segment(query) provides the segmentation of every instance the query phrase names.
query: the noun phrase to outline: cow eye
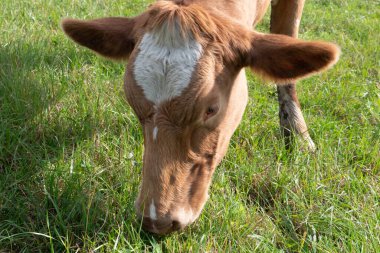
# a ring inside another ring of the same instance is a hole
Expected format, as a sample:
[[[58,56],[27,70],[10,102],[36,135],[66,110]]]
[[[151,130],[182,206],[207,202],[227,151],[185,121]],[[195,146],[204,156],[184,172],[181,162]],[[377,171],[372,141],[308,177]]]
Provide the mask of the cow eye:
[[[206,114],[208,114],[209,115],[214,113],[215,111],[216,110],[212,107],[208,107]]]
[[[218,106],[209,106],[206,111],[205,114],[205,120],[206,120],[211,117],[215,115],[218,111],[219,110]]]

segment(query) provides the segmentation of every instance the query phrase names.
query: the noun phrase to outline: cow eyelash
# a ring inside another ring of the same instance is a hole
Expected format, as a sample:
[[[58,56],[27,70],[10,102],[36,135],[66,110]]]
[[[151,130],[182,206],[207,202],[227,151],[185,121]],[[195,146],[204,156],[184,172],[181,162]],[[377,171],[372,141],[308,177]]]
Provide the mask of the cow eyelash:
[[[205,114],[206,117],[208,118],[216,114],[217,113],[219,108],[216,106],[209,106],[206,111]]]
[[[207,111],[206,112],[207,115],[211,115],[211,114],[215,113],[215,109],[211,107],[208,107]]]

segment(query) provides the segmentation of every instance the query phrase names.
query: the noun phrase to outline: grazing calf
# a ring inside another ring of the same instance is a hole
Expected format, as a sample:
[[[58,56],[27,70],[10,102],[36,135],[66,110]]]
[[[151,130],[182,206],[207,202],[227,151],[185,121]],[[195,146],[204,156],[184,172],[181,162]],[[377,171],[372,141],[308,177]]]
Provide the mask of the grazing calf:
[[[176,1],[159,1],[151,5],[148,10],[133,18],[105,18],[86,21],[66,19],[61,23],[66,34],[78,43],[112,59],[129,59],[125,75],[124,84],[127,100],[141,123],[144,137],[144,150],[141,188],[136,203],[137,214],[143,219],[143,227],[150,232],[162,234],[183,228],[197,219],[208,197],[208,189],[215,169],[225,155],[231,136],[240,122],[248,99],[247,84],[244,67],[250,68],[255,74],[278,83],[281,123],[287,133],[291,130],[298,132],[313,146],[300,109],[294,86],[295,81],[328,68],[338,60],[339,48],[333,44],[322,42],[308,42],[296,39],[303,1],[273,1],[271,29],[273,33],[281,33],[293,36],[257,33],[251,30],[252,25],[259,21],[269,5],[268,0],[217,0],[213,1],[191,0]]]

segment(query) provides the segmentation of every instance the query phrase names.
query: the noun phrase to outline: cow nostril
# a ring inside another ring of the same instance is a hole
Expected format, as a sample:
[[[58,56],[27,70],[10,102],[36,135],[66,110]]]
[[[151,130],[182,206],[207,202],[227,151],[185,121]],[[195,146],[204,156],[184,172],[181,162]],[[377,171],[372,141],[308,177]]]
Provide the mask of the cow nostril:
[[[173,220],[172,223],[172,229],[173,231],[178,230],[182,229],[180,228],[182,227],[180,222],[176,220]]]
[[[169,219],[153,220],[149,217],[143,217],[142,222],[142,226],[145,231],[148,231],[157,234],[162,235],[181,229],[181,223],[177,221],[173,221]]]

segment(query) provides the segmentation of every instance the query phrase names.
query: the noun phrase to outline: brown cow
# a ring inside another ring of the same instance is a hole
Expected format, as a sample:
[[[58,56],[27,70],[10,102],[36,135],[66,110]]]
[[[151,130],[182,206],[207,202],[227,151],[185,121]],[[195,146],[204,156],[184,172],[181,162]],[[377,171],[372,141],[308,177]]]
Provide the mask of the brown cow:
[[[162,234],[183,228],[197,219],[208,197],[208,189],[215,169],[225,155],[230,138],[241,120],[248,99],[247,84],[244,67],[249,67],[255,73],[278,84],[281,125],[287,130],[294,130],[303,136],[314,147],[302,115],[295,90],[295,81],[328,68],[338,60],[339,50],[336,45],[324,42],[306,42],[296,38],[304,0],[281,0],[272,2],[271,32],[294,36],[264,34],[252,31],[251,27],[261,19],[269,4],[269,0],[217,0],[213,1],[191,0],[176,1],[159,1],[151,5],[148,10],[133,18],[105,18],[86,21],[67,19],[61,23],[66,34],[78,43],[112,59],[129,59],[125,77],[125,91],[127,99],[141,123],[144,136],[143,176],[140,192],[136,202],[137,213],[143,220],[143,227],[150,232]]]

